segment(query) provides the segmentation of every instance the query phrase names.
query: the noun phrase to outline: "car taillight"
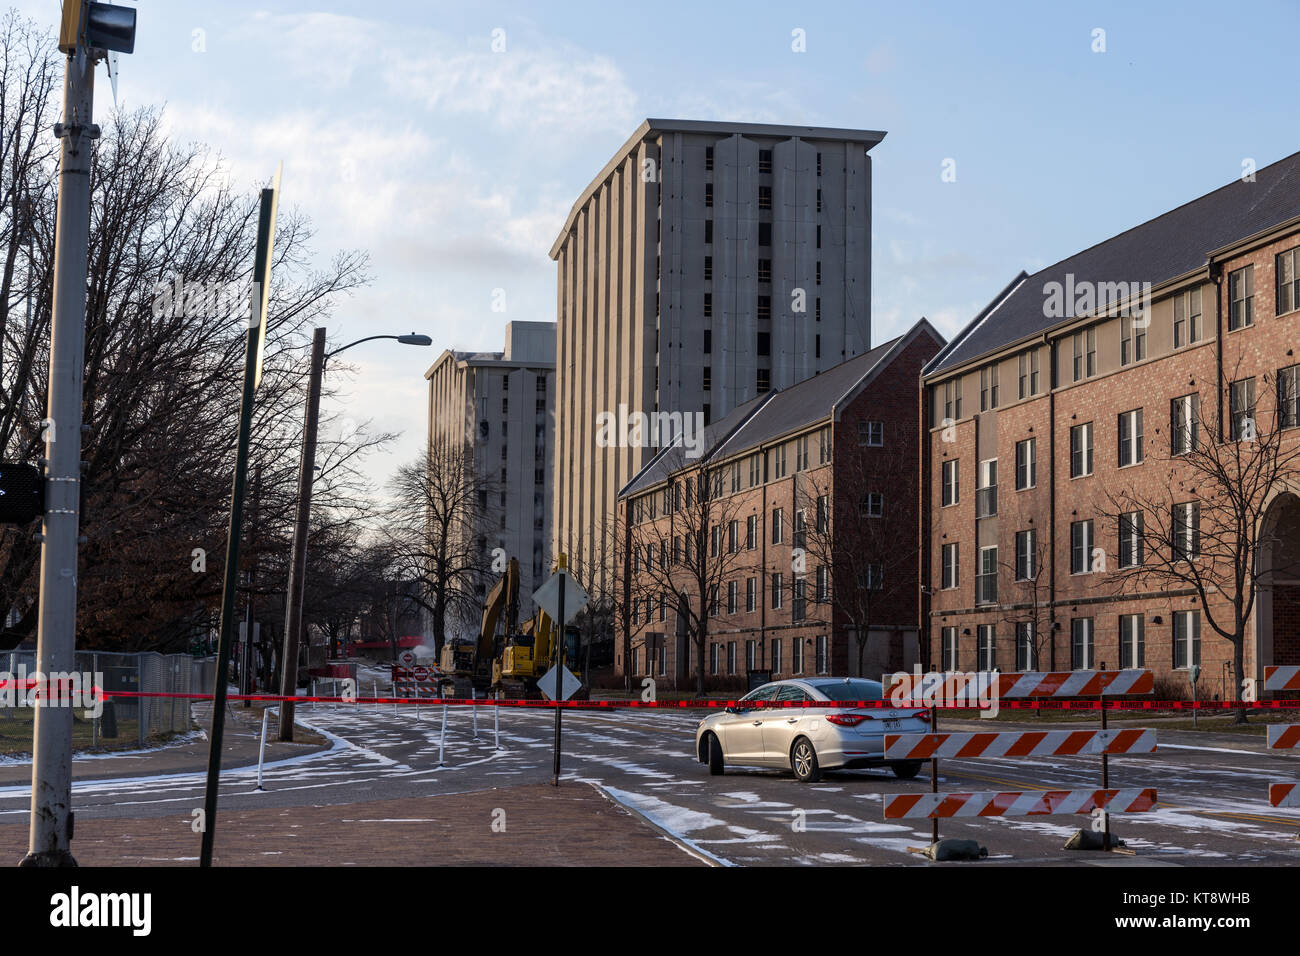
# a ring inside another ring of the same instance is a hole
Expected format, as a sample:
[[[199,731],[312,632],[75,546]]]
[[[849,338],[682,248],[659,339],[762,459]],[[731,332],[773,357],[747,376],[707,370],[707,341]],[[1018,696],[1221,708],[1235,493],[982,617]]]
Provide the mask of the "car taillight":
[[[826,716],[827,720],[835,724],[843,726],[856,726],[868,718],[864,715],[850,714],[831,714]]]

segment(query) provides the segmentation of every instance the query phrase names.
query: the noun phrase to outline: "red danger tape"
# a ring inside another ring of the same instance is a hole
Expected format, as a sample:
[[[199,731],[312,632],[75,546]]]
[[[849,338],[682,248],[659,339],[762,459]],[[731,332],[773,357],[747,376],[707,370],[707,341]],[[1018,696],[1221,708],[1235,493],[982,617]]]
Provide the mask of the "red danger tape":
[[[401,704],[488,707],[560,708],[585,710],[640,709],[715,710],[733,707],[746,709],[785,708],[926,710],[930,708],[901,707],[889,701],[753,701],[701,699],[667,700],[616,699],[555,701],[531,699],[456,698],[390,696],[386,697],[299,696],[267,694],[228,694],[226,700],[308,703],[336,703],[352,705]],[[1300,700],[1277,700],[1260,702],[1204,701],[1104,701],[1031,700],[1027,701],[998,701],[1000,709],[1148,711],[1209,709],[1234,709],[1271,710],[1300,709]],[[196,700],[212,700],[213,694],[127,691],[104,691],[104,698],[176,698]],[[964,705],[942,705],[933,709],[975,713],[982,709]]]

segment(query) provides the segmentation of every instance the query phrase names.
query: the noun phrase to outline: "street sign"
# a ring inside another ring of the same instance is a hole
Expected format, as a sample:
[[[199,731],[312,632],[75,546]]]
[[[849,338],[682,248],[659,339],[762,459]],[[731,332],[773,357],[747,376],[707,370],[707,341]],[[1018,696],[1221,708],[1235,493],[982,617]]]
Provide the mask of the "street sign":
[[[418,666],[414,668],[413,674],[414,678],[417,682],[424,682],[428,680],[429,672],[427,668],[423,666]]]
[[[560,583],[562,578],[565,586],[564,608],[565,618],[560,624],[568,624],[588,603],[589,597],[583,588],[576,582],[571,573],[566,572],[557,572],[533,593],[534,602],[555,622],[559,619],[559,610]]]
[[[560,692],[560,697],[556,697],[556,678],[557,668],[553,667],[537,681],[538,688],[549,700],[567,700],[580,689],[582,683],[565,667],[561,666],[558,670],[562,673]]]
[[[416,655],[411,651],[407,650],[402,652],[399,656],[399,659],[403,666],[409,668],[414,666],[416,661]]]
[[[0,462],[0,524],[25,525],[44,513],[44,484],[39,470],[36,466],[22,463]]]

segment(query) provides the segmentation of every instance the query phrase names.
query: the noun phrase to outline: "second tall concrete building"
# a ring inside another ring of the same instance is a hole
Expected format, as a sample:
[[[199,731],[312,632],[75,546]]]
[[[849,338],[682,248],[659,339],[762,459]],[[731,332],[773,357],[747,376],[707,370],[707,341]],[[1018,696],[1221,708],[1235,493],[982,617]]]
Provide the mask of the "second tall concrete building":
[[[566,552],[585,584],[603,594],[613,586],[612,524],[617,493],[656,452],[651,436],[621,429],[629,413],[683,412],[707,423],[763,392],[792,385],[871,348],[871,149],[886,135],[880,131],[650,119],[641,124],[578,199],[550,252],[558,267],[553,552]],[[606,414],[621,427],[600,428]]]

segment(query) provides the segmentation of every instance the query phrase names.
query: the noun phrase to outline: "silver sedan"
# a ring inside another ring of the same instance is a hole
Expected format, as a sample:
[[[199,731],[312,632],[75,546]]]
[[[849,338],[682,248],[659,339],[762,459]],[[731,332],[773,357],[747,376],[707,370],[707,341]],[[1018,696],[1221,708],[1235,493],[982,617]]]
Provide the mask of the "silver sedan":
[[[930,727],[928,710],[912,708],[853,708],[836,702],[883,700],[882,687],[879,681],[856,678],[814,678],[773,681],[747,694],[736,706],[701,719],[696,732],[696,752],[699,762],[707,764],[712,775],[721,775],[726,765],[790,768],[801,782],[819,781],[823,770],[889,766],[898,778],[907,779],[916,776],[922,761],[886,762],[883,758],[885,733],[927,733]],[[801,707],[757,706],[761,702],[808,702],[814,706]]]

